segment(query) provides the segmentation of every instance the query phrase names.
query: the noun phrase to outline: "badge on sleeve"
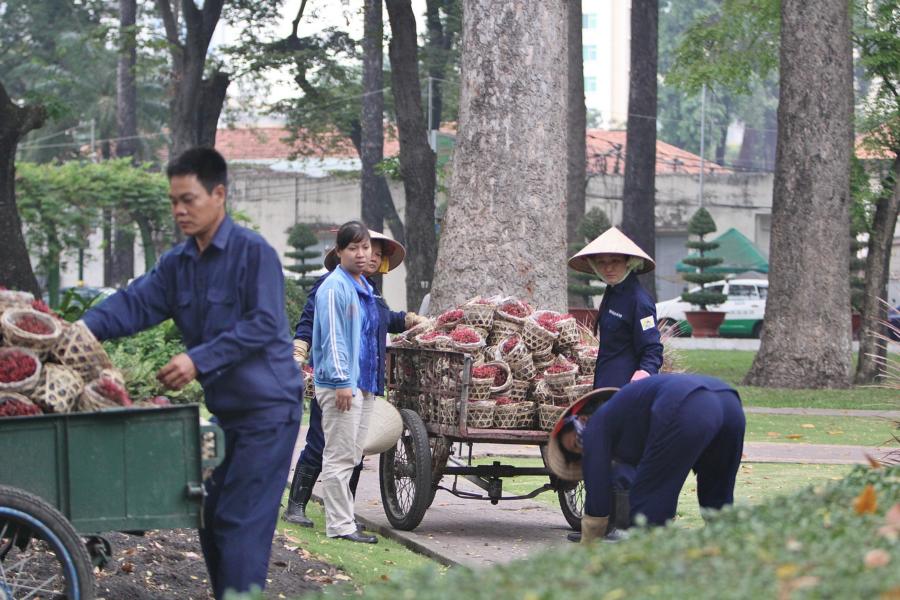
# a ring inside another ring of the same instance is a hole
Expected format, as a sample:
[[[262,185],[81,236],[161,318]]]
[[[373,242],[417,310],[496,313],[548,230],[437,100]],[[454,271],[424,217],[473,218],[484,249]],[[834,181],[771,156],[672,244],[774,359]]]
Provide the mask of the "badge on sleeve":
[[[646,331],[655,327],[654,317],[652,315],[644,318],[640,320],[641,328],[642,326],[642,331]]]

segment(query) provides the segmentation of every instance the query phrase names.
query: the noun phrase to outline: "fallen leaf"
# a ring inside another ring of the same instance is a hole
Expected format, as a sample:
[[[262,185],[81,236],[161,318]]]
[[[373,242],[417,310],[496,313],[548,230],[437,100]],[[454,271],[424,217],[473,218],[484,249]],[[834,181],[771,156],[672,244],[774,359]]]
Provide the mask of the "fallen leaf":
[[[803,423],[805,424],[801,424],[801,428],[808,429],[814,429],[817,427],[813,424],[809,423]]]
[[[796,564],[791,563],[787,563],[777,567],[775,572],[778,579],[786,579],[793,578],[797,574],[798,568]]]
[[[884,567],[890,562],[891,558],[890,554],[886,551],[882,549],[874,549],[867,552],[864,558],[864,563],[866,567],[871,569],[876,568]]]
[[[900,600],[900,586],[896,586],[882,593],[879,600]]]
[[[803,436],[799,434],[789,434],[785,436],[785,438],[790,439],[802,439]]]
[[[844,432],[841,430],[830,430],[832,431],[828,431],[826,432],[830,435],[842,435]]]
[[[798,551],[803,548],[803,544],[794,538],[789,538],[786,542],[786,548],[790,551]]]
[[[863,491],[853,500],[853,507],[856,513],[861,515],[874,513],[877,509],[877,498],[875,490],[872,484],[867,484]]]
[[[870,467],[874,469],[879,469],[883,466],[882,465],[879,461],[875,459],[868,454],[865,455]]]
[[[769,431],[771,432],[767,432],[767,436],[772,437],[777,437],[781,435],[777,432],[775,432]]]
[[[121,565],[120,569],[122,572],[129,573],[133,573],[135,567],[133,563],[129,562],[126,562]]]

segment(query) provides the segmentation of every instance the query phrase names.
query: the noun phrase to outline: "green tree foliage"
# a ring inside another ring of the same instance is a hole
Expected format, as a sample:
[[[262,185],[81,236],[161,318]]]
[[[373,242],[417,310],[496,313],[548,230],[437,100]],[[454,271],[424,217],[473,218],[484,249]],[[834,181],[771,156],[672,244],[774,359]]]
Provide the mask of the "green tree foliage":
[[[145,258],[145,268],[150,270],[156,261],[156,241],[164,237],[169,215],[167,202],[168,183],[163,175],[151,171],[147,165],[134,167],[127,158],[99,163],[66,162],[60,165],[38,165],[31,163],[19,163],[17,171],[17,203],[28,233],[27,238],[30,252],[39,258],[37,271],[46,278],[46,285],[52,307],[58,303],[60,270],[64,261],[76,251],[88,249],[89,235],[98,227],[102,208],[120,209],[132,217],[132,223],[122,223],[124,227],[137,227],[140,232]]]
[[[291,265],[287,265],[285,268],[300,275],[296,282],[307,293],[317,279],[307,274],[319,269],[321,265],[308,262],[312,259],[318,258],[321,254],[316,250],[307,249],[318,245],[318,239],[310,226],[304,223],[298,223],[287,229],[288,237],[287,243],[294,249],[285,253],[286,257],[298,261]]]
[[[589,243],[610,228],[611,224],[605,212],[597,206],[586,212],[584,218],[578,226],[578,241],[569,247],[569,254],[573,255],[582,249]],[[583,298],[584,306],[594,307],[593,298],[602,294],[605,288],[598,276],[569,269],[568,291]],[[599,281],[601,285],[593,285]]]
[[[726,295],[706,290],[706,284],[720,279],[720,275],[713,273],[708,273],[704,270],[723,262],[723,258],[706,256],[706,253],[719,247],[719,243],[704,241],[705,236],[716,231],[717,227],[711,215],[706,209],[701,207],[694,213],[688,224],[688,234],[698,236],[699,241],[687,241],[686,247],[697,251],[698,255],[691,255],[683,259],[683,263],[698,268],[697,273],[688,273],[683,276],[686,281],[701,285],[701,291],[683,294],[682,299],[686,302],[698,305],[701,310],[707,310],[707,305],[717,305],[725,301]]]

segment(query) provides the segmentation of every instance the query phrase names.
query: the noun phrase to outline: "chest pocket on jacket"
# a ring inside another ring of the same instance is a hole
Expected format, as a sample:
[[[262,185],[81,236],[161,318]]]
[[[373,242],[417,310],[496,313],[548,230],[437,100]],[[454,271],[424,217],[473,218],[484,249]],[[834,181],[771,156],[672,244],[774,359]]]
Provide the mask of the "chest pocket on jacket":
[[[208,289],[206,297],[206,304],[205,327],[208,332],[214,335],[223,330],[229,329],[233,327],[239,315],[239,309],[236,296],[231,292],[227,290],[217,289]]]

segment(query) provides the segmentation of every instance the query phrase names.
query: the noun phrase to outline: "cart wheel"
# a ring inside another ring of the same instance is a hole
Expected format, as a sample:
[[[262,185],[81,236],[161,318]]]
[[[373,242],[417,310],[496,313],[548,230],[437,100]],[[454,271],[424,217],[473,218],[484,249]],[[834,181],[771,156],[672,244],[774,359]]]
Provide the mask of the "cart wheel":
[[[584,499],[584,481],[579,481],[575,487],[570,489],[559,489],[557,492],[561,510],[566,520],[572,529],[577,531],[581,531],[581,518],[583,513]]]
[[[380,467],[379,472],[381,496],[386,516],[394,528],[408,531],[414,529],[421,521],[432,499],[432,466],[428,435],[423,422],[417,413],[408,409],[401,409],[404,426],[403,432],[395,447],[388,450],[380,455]]]
[[[94,581],[91,562],[84,544],[65,517],[39,497],[16,488],[0,485],[0,598],[66,598],[70,600],[92,600],[95,596]]]

